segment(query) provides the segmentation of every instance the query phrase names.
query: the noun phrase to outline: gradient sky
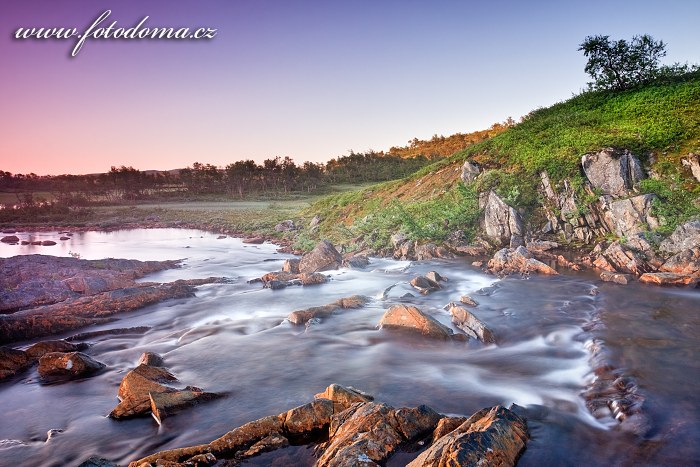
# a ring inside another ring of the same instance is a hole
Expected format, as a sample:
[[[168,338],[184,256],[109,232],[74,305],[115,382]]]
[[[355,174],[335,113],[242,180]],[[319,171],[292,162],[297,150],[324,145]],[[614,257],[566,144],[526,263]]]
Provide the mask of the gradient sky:
[[[586,87],[585,59],[576,47],[587,35],[606,34],[617,40],[647,33],[668,43],[666,62],[700,63],[700,0],[448,1],[138,0],[1,0],[0,11],[0,169],[14,173],[58,174],[107,172],[112,164],[162,170],[188,166],[196,161],[223,166],[235,160],[290,156],[299,161],[323,161],[355,151],[405,145],[409,140],[483,129],[510,116],[516,119],[534,109],[566,99]],[[218,29],[217,37],[209,41],[147,40],[136,41],[88,40],[76,58],[69,58],[76,40],[14,40],[18,27],[75,27],[82,31],[108,8],[118,27],[131,27],[148,14],[146,26],[207,27]]]

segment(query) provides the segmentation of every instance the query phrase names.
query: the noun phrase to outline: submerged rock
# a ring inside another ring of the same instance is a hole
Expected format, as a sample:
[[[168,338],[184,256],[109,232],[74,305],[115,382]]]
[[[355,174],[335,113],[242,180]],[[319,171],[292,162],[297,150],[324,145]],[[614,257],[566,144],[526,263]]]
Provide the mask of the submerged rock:
[[[332,243],[326,240],[321,240],[313,250],[302,257],[299,264],[299,271],[302,273],[315,273],[330,270],[337,269],[341,267],[343,259],[339,252],[335,248]]]
[[[514,466],[521,453],[525,448],[529,435],[526,421],[511,411],[501,406],[496,406],[479,411],[450,433],[440,438],[429,447],[407,466],[413,467],[444,466],[475,466],[479,465],[506,466]]]
[[[330,304],[321,306],[306,308],[308,309],[294,311],[288,315],[288,319],[292,324],[299,325],[305,324],[313,319],[325,318],[342,309],[350,309],[359,308],[363,306],[369,301],[368,297],[357,295],[340,299]]]
[[[453,331],[430,316],[425,314],[415,307],[406,305],[399,304],[391,307],[382,317],[379,324],[380,328],[400,330],[405,330],[428,337],[445,340],[451,339],[454,333]]]
[[[44,355],[39,359],[39,364],[38,371],[41,378],[50,380],[61,379],[69,379],[83,377],[97,372],[105,368],[104,364],[93,359],[84,353],[78,352],[63,353],[61,352],[52,352]]]

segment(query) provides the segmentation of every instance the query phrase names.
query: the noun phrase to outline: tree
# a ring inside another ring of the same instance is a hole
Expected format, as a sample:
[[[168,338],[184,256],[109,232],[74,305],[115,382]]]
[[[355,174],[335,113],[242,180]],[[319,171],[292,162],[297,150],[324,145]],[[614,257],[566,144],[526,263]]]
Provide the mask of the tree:
[[[634,36],[629,43],[625,40],[611,41],[608,36],[599,35],[586,37],[583,43],[581,43],[578,50],[583,52],[588,59],[584,70],[595,80],[588,85],[594,89],[606,89],[623,90],[646,83],[652,80],[658,75],[659,67],[659,60],[666,55],[666,44],[661,41],[656,41],[650,36],[645,34],[641,36]]]

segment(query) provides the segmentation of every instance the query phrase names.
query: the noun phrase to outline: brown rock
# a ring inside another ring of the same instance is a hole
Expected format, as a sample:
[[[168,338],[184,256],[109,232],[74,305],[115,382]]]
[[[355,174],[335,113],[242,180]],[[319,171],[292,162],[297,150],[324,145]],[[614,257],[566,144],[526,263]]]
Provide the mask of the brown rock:
[[[694,248],[683,250],[670,258],[658,269],[662,272],[669,272],[683,275],[700,276],[700,247],[696,246]]]
[[[247,238],[243,238],[242,243],[247,244],[262,244],[266,241],[263,237],[251,237]]]
[[[55,352],[64,352],[62,353],[81,351],[87,348],[87,344],[75,344],[62,340],[51,340],[47,341],[43,341],[33,345],[26,350],[27,354],[32,358],[37,359],[48,353]]]
[[[478,339],[487,344],[494,344],[496,341],[492,331],[486,327],[486,325],[470,312],[464,308],[450,302],[449,307],[449,311],[452,316],[452,322],[470,336]]]
[[[58,239],[62,241],[70,240],[70,237],[64,236],[62,236]]]
[[[627,248],[615,241],[602,253],[602,257],[600,257],[594,261],[594,265],[602,269],[608,270],[612,272],[618,272],[636,275],[640,275],[646,272],[650,272],[655,269],[647,262],[644,254]]]
[[[607,271],[603,271],[600,275],[601,280],[608,282],[612,282],[623,285],[627,285],[633,276],[626,274],[618,273]]]
[[[448,279],[435,271],[429,271],[425,276],[425,277],[434,282],[438,283],[444,281],[448,281]]]
[[[550,241],[542,240],[533,240],[526,243],[527,249],[531,251],[547,251],[553,249],[559,248],[560,246],[558,243]]]
[[[164,364],[163,358],[158,354],[151,352],[144,352],[140,357],[137,363],[137,366],[143,365],[150,366],[162,367]]]
[[[57,242],[49,240],[45,240],[41,242],[42,247],[43,246],[53,246],[57,244]]]
[[[31,365],[32,361],[31,357],[26,352],[6,347],[0,347],[0,380],[12,376]]]
[[[43,355],[39,360],[38,372],[41,378],[46,379],[65,379],[82,377],[96,372],[106,367],[103,363],[96,361],[87,355],[80,352],[71,352],[67,353],[57,352],[51,352]]]
[[[415,276],[410,282],[411,285],[421,293],[425,295],[433,291],[441,289],[441,287],[439,283],[425,276]]]
[[[695,285],[700,281],[700,277],[678,274],[667,272],[661,272],[657,273],[647,273],[643,274],[639,277],[639,281],[643,283],[668,286],[666,285],[676,285],[680,286],[691,285]]]
[[[238,454],[236,457],[241,459],[245,459],[278,449],[288,447],[290,444],[288,439],[280,434],[276,433],[273,433],[254,444],[242,454]]]
[[[441,417],[438,413],[431,408],[425,405],[420,405],[419,407],[413,408],[399,408],[394,411],[394,416],[398,424],[399,431],[406,440],[413,440],[421,437],[434,429]]]
[[[466,305],[468,305],[474,307],[478,306],[478,302],[474,300],[474,299],[467,295],[465,295],[460,297],[460,302]]]
[[[247,449],[255,443],[275,433],[283,433],[284,425],[286,414],[265,417],[245,424],[230,431],[218,439],[211,442],[208,446],[208,450],[218,457],[221,457],[242,450]],[[154,455],[149,457],[155,459]]]
[[[557,271],[533,257],[531,253],[524,247],[521,246],[514,249],[506,248],[499,250],[487,264],[488,269],[493,273],[500,273],[504,274],[537,272],[542,274],[551,275],[558,275]]]
[[[299,325],[305,324],[310,320],[316,318],[325,318],[330,316],[339,309],[343,309],[358,308],[365,305],[369,299],[363,296],[357,295],[341,299],[331,304],[309,308],[304,310],[298,310],[294,311],[288,315],[288,319],[292,324]]]
[[[302,257],[299,264],[299,271],[302,273],[314,273],[337,269],[341,266],[343,259],[341,255],[329,241],[323,240],[317,244],[313,250]]]
[[[290,273],[297,274],[301,271],[299,271],[299,266],[300,260],[298,259],[288,259],[286,260],[285,260],[282,267],[282,271]]]
[[[165,467],[170,463],[179,463],[200,455],[206,455],[211,454],[209,445],[205,444],[182,448],[180,448],[159,452],[130,463],[128,467],[142,467],[144,464],[149,466],[154,464]]]
[[[407,466],[416,467],[472,465],[513,466],[524,449],[529,435],[525,420],[501,406],[496,406],[478,412],[452,432],[440,438]]]
[[[7,243],[19,243],[20,240],[19,237],[18,237],[14,235],[9,235],[11,236],[3,236],[0,240],[0,242]]]
[[[287,412],[284,419],[284,424],[285,434],[288,436],[307,438],[319,433],[323,429],[327,429],[330,423],[334,405],[333,401],[328,399],[318,398],[312,402],[292,409]]]
[[[435,429],[433,433],[432,440],[433,443],[447,434],[450,433],[467,421],[467,417],[444,417],[439,420]]]
[[[425,314],[415,307],[399,304],[391,307],[382,317],[379,324],[381,328],[404,330],[421,334],[428,337],[447,340],[453,336],[453,331],[433,318]]]
[[[581,161],[585,173],[588,179],[595,188],[599,189],[605,194],[617,197],[626,195],[628,191],[640,180],[644,177],[638,158],[627,150],[620,150],[612,148],[604,148],[600,152],[584,154]]]
[[[346,257],[343,261],[343,266],[354,269],[364,269],[371,263],[366,255],[357,254]]]
[[[200,390],[192,390],[198,388],[192,388],[179,391],[169,392],[150,392],[150,406],[153,417],[160,425],[165,417],[173,414],[183,409],[191,407],[199,403],[212,400],[221,397],[217,394],[204,392]]]
[[[353,404],[359,402],[369,402],[374,399],[371,395],[361,392],[353,388],[346,387],[336,384],[331,384],[326,388],[324,392],[314,395],[315,398],[327,399],[333,402],[334,413],[338,413],[348,408]]]
[[[301,282],[303,286],[310,285],[315,285],[322,284],[328,281],[328,277],[323,274],[319,273],[302,273],[298,275]]]
[[[122,380],[119,387],[118,394],[120,402],[109,415],[113,418],[127,418],[147,414],[151,408],[151,403],[150,394],[171,391],[175,389],[165,386],[165,384],[176,380],[175,376],[164,368],[145,365],[142,364],[129,372]]]

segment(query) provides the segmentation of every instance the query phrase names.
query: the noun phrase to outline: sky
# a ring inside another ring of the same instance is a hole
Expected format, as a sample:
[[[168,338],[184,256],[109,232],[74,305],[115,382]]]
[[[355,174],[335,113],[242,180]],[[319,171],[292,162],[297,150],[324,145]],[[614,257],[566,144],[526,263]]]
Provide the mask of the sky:
[[[407,145],[409,140],[481,130],[510,117],[517,119],[531,111],[566,99],[586,88],[585,58],[576,48],[588,35],[604,34],[619,40],[646,33],[667,43],[665,63],[680,62],[700,63],[700,2],[696,0],[611,0],[559,1],[555,0],[431,1],[396,0],[310,1],[274,0],[0,0],[0,170],[43,175],[99,173],[124,164],[142,170],[183,168],[197,161],[222,166],[240,160],[291,156],[296,161],[323,162],[349,153]],[[148,15],[141,27],[208,28],[217,30],[212,39],[118,39],[88,37],[75,57],[71,55],[78,39],[15,39],[17,28],[75,28],[81,35],[108,9],[111,13],[98,27],[132,28]]]

